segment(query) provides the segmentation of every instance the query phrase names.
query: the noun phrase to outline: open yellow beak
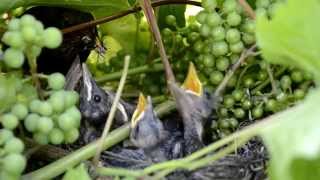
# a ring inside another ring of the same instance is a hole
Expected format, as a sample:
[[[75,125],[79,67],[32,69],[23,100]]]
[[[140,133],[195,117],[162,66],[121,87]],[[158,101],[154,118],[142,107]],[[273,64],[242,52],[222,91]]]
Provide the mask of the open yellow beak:
[[[182,88],[183,88],[188,92],[190,92],[196,95],[201,96],[202,96],[203,91],[202,88],[202,84],[199,79],[194,65],[192,62],[190,62],[187,76],[183,84],[182,83]]]
[[[144,113],[147,103],[145,96],[141,93],[140,92],[138,103],[136,108],[133,114],[131,121],[131,127],[135,127],[135,126],[137,123],[141,118]]]

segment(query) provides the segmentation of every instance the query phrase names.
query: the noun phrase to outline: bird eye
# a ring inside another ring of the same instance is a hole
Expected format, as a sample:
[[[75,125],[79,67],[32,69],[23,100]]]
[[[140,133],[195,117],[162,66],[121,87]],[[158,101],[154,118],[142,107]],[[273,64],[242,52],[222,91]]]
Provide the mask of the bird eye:
[[[98,95],[94,95],[94,101],[98,103],[101,101],[101,97]]]
[[[82,43],[88,44],[92,42],[92,39],[88,36],[84,36],[80,39],[84,42]]]

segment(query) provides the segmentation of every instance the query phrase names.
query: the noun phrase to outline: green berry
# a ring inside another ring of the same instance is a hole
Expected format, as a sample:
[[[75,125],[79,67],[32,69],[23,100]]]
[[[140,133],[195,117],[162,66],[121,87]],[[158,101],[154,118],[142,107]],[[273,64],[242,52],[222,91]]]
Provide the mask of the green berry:
[[[222,26],[218,26],[214,28],[213,29],[211,32],[212,38],[213,36],[214,41],[220,41],[224,40],[225,36],[225,30]]]
[[[24,125],[26,129],[30,132],[32,132],[36,131],[39,121],[40,117],[38,114],[32,113],[33,114],[29,114],[24,121]]]
[[[22,141],[19,139],[14,137],[14,138],[9,139],[5,144],[4,149],[7,153],[22,153],[24,149],[24,145]]]
[[[258,77],[257,75],[258,80],[263,81],[267,79],[268,77],[268,75],[266,71],[260,70],[258,73]]]
[[[76,127],[77,123],[74,118],[75,117],[73,117],[68,113],[65,113],[61,114],[58,118],[58,124],[61,129],[65,131],[69,131],[71,129]]]
[[[227,117],[228,115],[228,109],[226,108],[220,108],[219,113],[220,116],[223,117]]]
[[[13,68],[19,68],[23,65],[24,61],[24,55],[22,51],[18,49],[10,48],[9,48],[5,50],[3,57],[5,63],[8,67]]]
[[[235,101],[233,97],[229,95],[227,96],[225,96],[223,103],[226,108],[230,108],[234,106],[233,105],[235,104]]]
[[[34,134],[33,135],[33,139],[39,144],[44,145],[48,144],[48,136],[49,135],[45,134],[39,132]]]
[[[54,128],[51,132],[50,130],[49,136],[49,140],[52,144],[57,145],[62,144],[62,143],[64,140],[64,135],[62,131],[60,129]]]
[[[224,55],[228,53],[228,46],[226,42],[224,41],[220,41],[215,43],[212,45],[212,53],[216,56],[220,56]]]
[[[252,35],[255,34],[255,21],[251,20],[252,19],[247,19],[243,25],[242,26],[242,30],[246,33],[248,33]]]
[[[27,42],[34,42],[36,38],[37,34],[36,30],[35,28],[30,26],[25,26],[27,27],[23,27],[21,30],[21,32],[23,39]]]
[[[245,112],[244,110],[240,108],[236,108],[233,112],[236,118],[244,118],[246,113]]]
[[[16,18],[13,19],[12,18],[8,24],[8,30],[11,31],[18,31],[20,28],[20,20]]]
[[[196,16],[196,19],[200,24],[204,24],[206,20],[206,18],[208,14],[204,11],[200,11]]]
[[[259,17],[259,16],[263,17],[267,17],[267,13],[268,14],[266,9],[264,8],[257,8],[256,11],[256,16]]]
[[[38,121],[37,128],[37,129],[40,133],[47,134],[53,129],[54,125],[52,119],[48,117],[40,117]]]
[[[229,29],[228,30],[226,33],[226,40],[227,42],[232,44],[235,43],[239,42],[241,37],[240,33],[237,29],[233,28]]]
[[[232,97],[233,97],[235,101],[240,101],[244,96],[244,92],[241,90],[237,89],[232,92]]]
[[[38,113],[39,112],[39,108],[42,104],[40,100],[39,99],[35,99],[31,101],[29,105],[29,107],[30,111],[34,113]]]
[[[277,108],[277,101],[273,99],[269,99],[266,103],[265,106],[267,111],[270,111],[275,112]]]
[[[248,88],[251,88],[254,84],[254,80],[250,77],[248,77],[244,79],[244,86]]]
[[[231,119],[228,119],[229,124],[231,128],[237,128],[239,124],[240,123],[236,120],[238,119],[233,118],[229,118]]]
[[[291,82],[292,84],[291,78],[287,75],[283,75],[285,76],[282,76],[280,80],[280,84],[283,90],[284,89],[285,90],[291,88]]]
[[[206,9],[207,11],[211,11],[215,10],[216,6],[217,8],[217,4],[216,0],[203,0],[202,3],[202,7]]]
[[[22,120],[23,119],[28,115],[28,108],[23,104],[20,103],[16,104],[12,107],[11,112],[13,114],[18,117],[18,119]]]
[[[53,110],[51,105],[48,101],[44,101],[42,102],[41,103],[39,108],[38,106],[39,110],[38,111],[40,115],[45,116],[50,116],[53,112]]]
[[[172,35],[172,31],[168,28],[164,28],[162,31],[162,35],[165,37],[170,37]]]
[[[218,121],[218,127],[222,129],[228,129],[230,126],[230,124],[227,119],[222,119]]]
[[[78,138],[79,136],[79,132],[78,130],[74,128],[75,129],[68,130],[70,131],[65,132],[65,142],[67,143],[71,143],[75,142]]]
[[[252,44],[256,41],[255,36],[250,34],[245,33],[242,35],[242,39],[244,43],[244,44],[248,45]]]
[[[198,53],[202,52],[203,47],[204,45],[202,41],[203,40],[198,40],[198,42],[197,40],[193,46],[193,50]]]
[[[213,71],[210,76],[210,81],[213,85],[217,85],[223,80],[224,76],[220,71]]]
[[[207,15],[206,20],[206,24],[210,27],[215,27],[221,24],[222,21],[220,15],[217,13],[209,13],[211,14]]]
[[[213,56],[208,54],[207,54],[203,56],[203,61],[202,59],[203,63],[203,64],[206,68],[210,68],[214,67],[215,62]]]
[[[65,84],[65,80],[66,82],[64,75],[63,75],[60,73],[54,73],[50,75],[49,74],[48,80],[48,84],[50,88],[54,90],[58,90],[63,89],[63,88]]]
[[[256,7],[261,8],[268,8],[270,5],[270,0],[256,0]]]
[[[237,7],[237,1],[235,0],[225,0],[223,3],[222,11],[225,13],[227,13],[235,11]]]
[[[302,72],[298,70],[294,70],[291,74],[291,78],[293,82],[298,83],[302,82],[303,80],[303,73]]]
[[[176,17],[173,15],[169,15],[167,16],[166,16],[165,20],[167,24],[171,26],[175,26],[176,24]]]
[[[241,22],[241,16],[236,12],[231,12],[229,15],[228,13],[227,20],[228,25],[233,26],[238,26]]]
[[[12,47],[13,48],[19,49],[19,50],[24,48],[25,44],[23,40],[23,38],[20,32],[16,31],[7,31],[9,32],[5,32],[2,38],[2,41],[6,44]]]
[[[216,62],[216,66],[217,70],[222,71],[224,71],[228,69],[230,64],[229,61],[229,59],[225,57],[221,57],[217,59]]]
[[[9,154],[3,158],[3,162],[5,162],[2,167],[4,171],[5,171],[11,174],[17,175],[21,174],[24,170],[26,166],[26,160],[24,156],[20,154],[11,153]]]
[[[305,96],[305,91],[301,89],[297,89],[295,90],[294,91],[294,97],[296,100],[300,100],[304,98]]]
[[[253,118],[257,119],[262,117],[263,115],[263,108],[259,107],[256,107],[252,109],[252,114]]]
[[[12,131],[5,129],[0,129],[0,146],[2,146],[4,144],[13,137],[15,136],[13,134]]]
[[[43,33],[43,39],[45,47],[51,49],[59,47],[62,42],[62,34],[59,29],[58,29],[54,27],[50,27],[46,29],[45,29]]]
[[[210,35],[211,29],[208,25],[204,24],[202,24],[200,28],[200,34],[205,37],[208,37]]]
[[[246,99],[242,102],[242,108],[246,110],[250,109],[252,106],[252,102],[250,100]]]
[[[26,14],[24,15],[20,18],[20,22],[21,26],[28,26],[33,27],[36,21],[37,21],[32,15]]]
[[[61,113],[65,108],[65,96],[64,91],[55,91],[57,92],[53,92],[50,97],[48,101],[52,107],[52,110],[57,113]]]
[[[65,108],[67,108],[71,107],[75,105],[79,102],[79,94],[75,91],[65,91]]]
[[[5,114],[0,117],[0,122],[1,120],[2,126],[6,129],[12,130],[14,129],[18,126],[19,122],[18,118],[14,115],[10,113],[6,113],[8,114]]]
[[[244,43],[243,45],[242,41],[238,41],[237,43],[231,44],[229,46],[231,52],[234,53],[241,53],[244,49]]]

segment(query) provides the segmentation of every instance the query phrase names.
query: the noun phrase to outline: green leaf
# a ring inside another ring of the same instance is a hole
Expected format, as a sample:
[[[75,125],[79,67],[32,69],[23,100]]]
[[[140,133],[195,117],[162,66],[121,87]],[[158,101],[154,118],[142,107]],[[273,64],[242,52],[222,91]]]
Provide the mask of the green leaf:
[[[2,14],[10,9],[14,8],[15,7],[21,6],[26,2],[23,0],[1,0],[0,7],[0,14]]]
[[[73,169],[68,170],[65,175],[64,174],[63,180],[91,180],[91,179],[84,164],[83,163],[81,164],[77,167]]]
[[[320,93],[319,89],[315,89],[307,96],[304,102],[295,107],[281,113],[277,114],[272,117],[272,124],[261,131],[261,135],[271,155],[271,160],[269,166],[269,175],[271,180],[295,180],[302,179],[315,180],[319,179],[320,169],[320,120],[319,122],[320,113],[317,109],[320,99]]]
[[[280,6],[277,10],[272,20],[269,20],[264,17],[258,17],[257,22],[257,29],[256,33],[257,37],[257,42],[262,51],[262,53],[265,59],[273,63],[288,65],[288,66],[292,65],[306,70],[314,74],[316,79],[320,80],[320,38],[320,25],[318,22],[320,18],[320,4],[318,0],[307,0],[302,2],[299,0],[291,0]]]
[[[184,27],[186,22],[185,19],[185,14],[184,14],[186,9],[186,5],[164,5],[166,6],[162,6],[159,8],[158,19],[158,23],[160,30],[168,26],[166,23],[165,19],[167,15],[173,15],[176,17],[177,25],[180,27]]]

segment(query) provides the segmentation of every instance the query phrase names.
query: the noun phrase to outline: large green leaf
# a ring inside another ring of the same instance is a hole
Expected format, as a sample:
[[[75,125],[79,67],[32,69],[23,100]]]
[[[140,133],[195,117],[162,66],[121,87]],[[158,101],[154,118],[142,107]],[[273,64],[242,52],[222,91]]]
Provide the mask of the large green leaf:
[[[272,180],[297,180],[297,176],[302,179],[315,180],[319,179],[320,171],[320,166],[319,162],[320,156],[320,120],[319,122],[320,112],[318,109],[318,105],[320,101],[320,93],[319,88],[310,92],[305,101],[297,106],[281,113],[277,114],[272,117],[273,124],[264,129],[261,134],[266,145],[271,155],[271,159],[269,169],[269,175]]]
[[[76,9],[93,13],[96,18],[99,18],[111,15],[120,11],[130,8],[130,6],[127,0],[54,0],[56,1],[48,0],[21,0],[11,1],[5,0],[5,3],[0,2],[0,14],[9,9],[16,7],[23,6],[27,7],[36,5],[55,6],[68,7]],[[100,27],[102,34],[111,36],[118,40],[121,44],[123,48],[129,52],[133,52],[134,42],[134,37],[136,29],[136,18],[132,15],[128,15],[120,19],[109,22],[102,25]]]
[[[314,74],[317,81],[320,81],[320,32],[320,25],[319,21],[320,17],[320,2],[317,0],[307,0],[303,1],[297,0],[288,0],[286,4],[284,4],[278,8],[275,15],[272,20],[269,20],[264,17],[258,17],[257,22],[257,41],[260,48],[265,59],[273,63],[288,65],[292,65],[306,70]]]

